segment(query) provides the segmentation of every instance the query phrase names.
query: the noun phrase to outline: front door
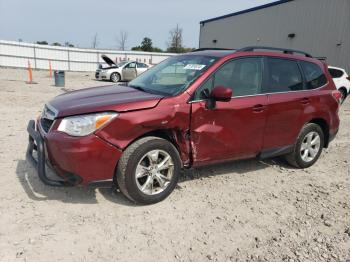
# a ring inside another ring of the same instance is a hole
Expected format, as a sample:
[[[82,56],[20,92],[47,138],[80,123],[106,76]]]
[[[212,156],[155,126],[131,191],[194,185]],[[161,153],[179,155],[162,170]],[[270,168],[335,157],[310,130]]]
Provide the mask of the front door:
[[[251,57],[232,60],[226,63],[221,67],[197,90],[192,103],[191,132],[191,137],[194,165],[198,165],[223,161],[231,159],[254,157],[261,151],[267,112],[267,96],[261,93],[262,80],[263,74],[262,69],[263,62],[262,58]],[[208,108],[207,103],[207,95],[215,86],[221,86],[230,87],[233,92],[233,99],[229,102],[216,102],[215,108]]]
[[[136,62],[131,62],[125,66],[122,71],[123,76],[123,80],[128,81],[130,81],[137,77],[137,73]]]

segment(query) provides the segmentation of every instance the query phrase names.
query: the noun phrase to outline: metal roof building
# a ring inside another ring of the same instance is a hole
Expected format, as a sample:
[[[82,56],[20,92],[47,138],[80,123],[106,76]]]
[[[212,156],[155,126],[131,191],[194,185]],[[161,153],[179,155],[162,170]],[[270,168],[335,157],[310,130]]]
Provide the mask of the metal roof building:
[[[226,15],[206,20],[200,22],[200,40],[199,44],[200,48],[206,48],[210,47],[221,48],[239,48],[254,45],[279,47],[303,50],[311,54],[316,57],[326,57],[329,64],[335,66],[342,67],[350,71],[350,0],[283,0]]]

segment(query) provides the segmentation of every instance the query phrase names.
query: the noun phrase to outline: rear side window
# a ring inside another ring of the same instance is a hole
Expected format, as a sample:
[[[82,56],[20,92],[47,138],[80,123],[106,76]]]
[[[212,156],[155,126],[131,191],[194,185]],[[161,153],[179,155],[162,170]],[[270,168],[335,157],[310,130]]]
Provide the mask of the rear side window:
[[[329,69],[330,75],[331,73],[332,78],[341,78],[344,74],[344,72],[340,70],[334,69]]]
[[[327,83],[327,79],[325,75],[319,66],[313,63],[305,62],[301,62],[301,63],[304,73],[306,80],[306,89],[315,89],[320,87],[326,84]]]
[[[137,67],[140,68],[148,68],[148,66],[146,64],[142,63],[137,63]]]
[[[297,61],[275,58],[268,58],[268,69],[269,74],[268,77],[267,92],[270,93],[283,92],[303,90],[303,81],[301,73]]]

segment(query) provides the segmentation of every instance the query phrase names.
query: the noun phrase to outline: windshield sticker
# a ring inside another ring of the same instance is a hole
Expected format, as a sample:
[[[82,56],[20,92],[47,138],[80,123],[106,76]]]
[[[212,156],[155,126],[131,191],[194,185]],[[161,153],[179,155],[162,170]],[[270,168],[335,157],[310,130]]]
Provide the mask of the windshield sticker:
[[[206,65],[194,64],[189,64],[185,66],[184,69],[193,70],[197,70],[199,71],[206,67]]]

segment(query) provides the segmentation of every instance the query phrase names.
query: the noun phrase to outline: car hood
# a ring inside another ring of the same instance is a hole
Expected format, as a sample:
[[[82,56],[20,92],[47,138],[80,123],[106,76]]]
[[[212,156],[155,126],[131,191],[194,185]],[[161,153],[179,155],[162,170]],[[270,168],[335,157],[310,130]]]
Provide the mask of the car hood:
[[[107,56],[105,55],[101,55],[101,57],[108,65],[112,67],[113,66],[114,66],[118,67],[114,61]]]
[[[106,111],[113,111],[122,112],[154,108],[164,96],[147,93],[127,86],[111,85],[109,86],[89,88],[75,91],[59,95],[49,102],[49,105],[58,111],[56,115],[57,118],[75,115]]]

